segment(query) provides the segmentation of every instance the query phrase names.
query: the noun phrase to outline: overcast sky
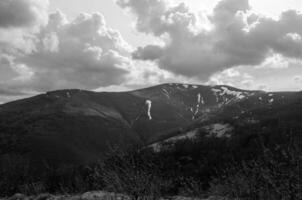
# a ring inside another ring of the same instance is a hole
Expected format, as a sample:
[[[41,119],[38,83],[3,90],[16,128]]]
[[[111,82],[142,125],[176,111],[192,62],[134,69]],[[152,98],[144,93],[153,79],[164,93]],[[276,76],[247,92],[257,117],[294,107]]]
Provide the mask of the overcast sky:
[[[152,0],[14,0],[0,0],[0,102],[5,102],[30,95],[51,90],[74,88],[103,91],[134,89],[167,82],[180,82],[196,84],[225,84],[245,89],[258,89],[270,91],[292,90],[297,91],[302,89],[302,12],[302,0]]]

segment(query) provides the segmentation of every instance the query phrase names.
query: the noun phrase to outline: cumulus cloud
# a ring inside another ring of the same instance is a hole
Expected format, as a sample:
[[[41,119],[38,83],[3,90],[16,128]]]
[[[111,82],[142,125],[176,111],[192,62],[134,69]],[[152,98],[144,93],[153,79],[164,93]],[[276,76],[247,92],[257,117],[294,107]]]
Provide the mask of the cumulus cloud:
[[[113,29],[108,26],[104,17],[101,13],[95,13],[89,14],[85,13],[79,14],[74,20],[68,20],[64,13],[58,11],[54,13],[48,13],[48,0],[4,0],[0,2],[0,67],[0,101],[4,102],[16,98],[24,97],[26,94],[30,95],[51,90],[70,88],[88,89],[93,90],[99,88],[137,88],[139,84],[144,83],[146,86],[158,82],[162,82],[176,76],[163,70],[159,69],[156,65],[138,61],[132,59],[132,53],[134,50],[123,38],[119,31]],[[150,46],[150,52],[153,52],[153,58],[157,57],[160,51],[156,46],[154,51]]]
[[[163,39],[164,46],[148,45],[144,47],[139,47],[133,54],[134,59],[149,60],[153,60],[158,64],[160,68],[168,70],[174,73],[190,77],[195,77],[205,81],[214,74],[220,71],[237,66],[253,66],[260,65],[267,60],[268,57],[281,56],[285,58],[298,59],[302,59],[302,14],[294,10],[283,12],[280,16],[278,20],[255,13],[250,6],[248,0],[221,0],[214,9],[212,14],[206,16],[207,23],[200,19],[200,16],[191,11],[186,5],[182,3],[178,5],[169,5],[165,0],[118,0],[118,4],[123,8],[130,10],[136,17],[136,26],[137,30]]]
[[[2,35],[7,36],[7,39],[0,39],[0,50],[2,53],[0,60],[2,67],[1,72],[6,75],[10,74],[10,76],[0,81],[0,86],[8,91],[14,90],[31,91],[37,91],[41,92],[49,90],[68,88],[94,89],[103,86],[103,87],[115,84],[121,84],[129,73],[132,66],[131,55],[131,46],[125,42],[119,32],[107,26],[103,15],[99,13],[88,14],[82,13],[72,21],[68,21],[64,14],[59,11],[51,14],[47,14],[46,23],[40,23],[41,16],[48,12],[39,10],[45,1],[41,0],[14,0],[10,1],[5,1],[0,3],[0,26],[3,26],[3,30]],[[20,36],[18,40],[9,40],[9,34],[16,34]],[[23,9],[21,16],[15,13],[19,9]],[[35,30],[28,31],[31,27],[35,27]],[[2,13],[1,10],[8,10]]]
[[[144,48],[140,47],[133,53],[133,57],[134,59],[149,60],[155,60],[159,58],[160,58],[163,53],[163,49],[161,47],[154,45],[149,45],[145,47]]]
[[[68,20],[63,12],[48,13],[48,0],[0,0],[0,93],[7,96],[20,95],[64,88],[98,89],[113,88],[136,88],[166,82],[179,82],[227,84],[247,88],[254,88],[260,74],[255,71],[284,70],[296,66],[294,73],[299,72],[297,65],[301,66],[302,58],[302,14],[294,10],[284,12],[276,19],[260,15],[254,12],[250,6],[248,0],[221,0],[210,14],[195,13],[184,3],[172,4],[165,0],[117,0],[119,6],[130,11],[136,18],[135,27],[139,32],[150,35],[156,39],[152,44],[134,49],[125,41],[119,31],[110,28],[102,14],[98,13],[89,14],[85,13],[79,15],[74,19]],[[245,72],[250,68],[254,69],[253,73]],[[292,76],[289,80],[293,83]],[[265,85],[263,80],[260,85]]]
[[[32,78],[26,82],[29,86],[42,91],[53,89],[68,88],[72,87],[88,89],[93,89],[102,86],[121,83],[123,82],[123,76],[128,73],[129,67],[131,61],[128,56],[129,52],[129,48],[118,32],[107,27],[104,18],[100,13],[88,14],[81,14],[75,20],[68,22],[62,13],[58,12],[50,15],[49,24],[43,29],[39,35],[39,41],[36,46],[37,50],[30,54],[19,57],[14,61],[18,63],[23,63],[27,65],[33,73]]]
[[[2,0],[0,3],[0,54],[12,54],[29,53],[33,51],[35,47],[34,42],[35,37],[34,34],[38,32],[41,26],[47,25],[48,17],[48,0]]]
[[[210,77],[209,81],[205,82],[208,84],[215,85],[228,85],[233,86],[238,88],[255,90],[278,91],[297,91],[301,90],[301,84],[299,82],[299,78],[301,75],[301,63],[294,62],[288,61],[287,68],[282,67],[274,68],[270,66],[272,63],[268,65],[267,61],[259,67],[247,66],[240,66],[227,69],[216,73]]]
[[[214,85],[228,85],[241,88],[250,89],[257,89],[261,86],[255,84],[255,82],[254,77],[247,73],[243,72],[240,70],[236,68],[231,68],[224,70],[213,75],[207,83],[207,84]]]

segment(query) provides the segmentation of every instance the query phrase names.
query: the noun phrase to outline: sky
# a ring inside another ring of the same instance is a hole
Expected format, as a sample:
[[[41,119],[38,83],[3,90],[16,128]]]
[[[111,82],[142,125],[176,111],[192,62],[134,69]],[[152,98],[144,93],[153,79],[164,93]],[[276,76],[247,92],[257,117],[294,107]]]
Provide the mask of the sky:
[[[244,89],[274,91],[301,91],[302,84],[302,1],[296,0],[134,0],[0,0],[0,103],[2,103],[52,90],[75,88],[100,91],[121,91],[135,89],[168,82],[214,85],[218,84],[229,85]]]

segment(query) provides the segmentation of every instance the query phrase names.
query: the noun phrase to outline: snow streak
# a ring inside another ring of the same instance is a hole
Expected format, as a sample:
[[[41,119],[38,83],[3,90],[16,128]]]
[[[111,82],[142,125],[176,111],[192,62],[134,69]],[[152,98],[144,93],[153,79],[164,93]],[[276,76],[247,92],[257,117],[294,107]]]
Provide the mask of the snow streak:
[[[147,100],[146,99],[147,110],[147,114],[149,118],[149,120],[152,120],[151,112],[152,102],[153,101]]]

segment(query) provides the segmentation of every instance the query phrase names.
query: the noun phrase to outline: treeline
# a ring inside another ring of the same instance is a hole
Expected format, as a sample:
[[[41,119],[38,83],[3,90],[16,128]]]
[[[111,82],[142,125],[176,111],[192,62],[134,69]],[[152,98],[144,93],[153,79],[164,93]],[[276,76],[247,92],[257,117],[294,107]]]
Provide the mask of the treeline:
[[[1,166],[0,194],[7,196],[17,193],[29,194],[52,193],[80,193],[95,190],[103,190],[130,195],[135,199],[139,197],[151,197],[155,199],[165,196],[178,195],[200,197],[216,195],[231,198],[274,200],[282,199],[289,200],[302,199],[302,172],[301,133],[292,126],[274,122],[269,122],[264,126],[236,127],[231,138],[222,138],[206,137],[202,131],[197,139],[180,141],[167,150],[157,153],[148,148],[136,147],[131,148],[127,151],[122,151],[117,147],[113,147],[104,160],[95,163],[79,166],[56,166],[45,163],[39,167],[34,163],[30,163],[23,157],[17,156]]]

